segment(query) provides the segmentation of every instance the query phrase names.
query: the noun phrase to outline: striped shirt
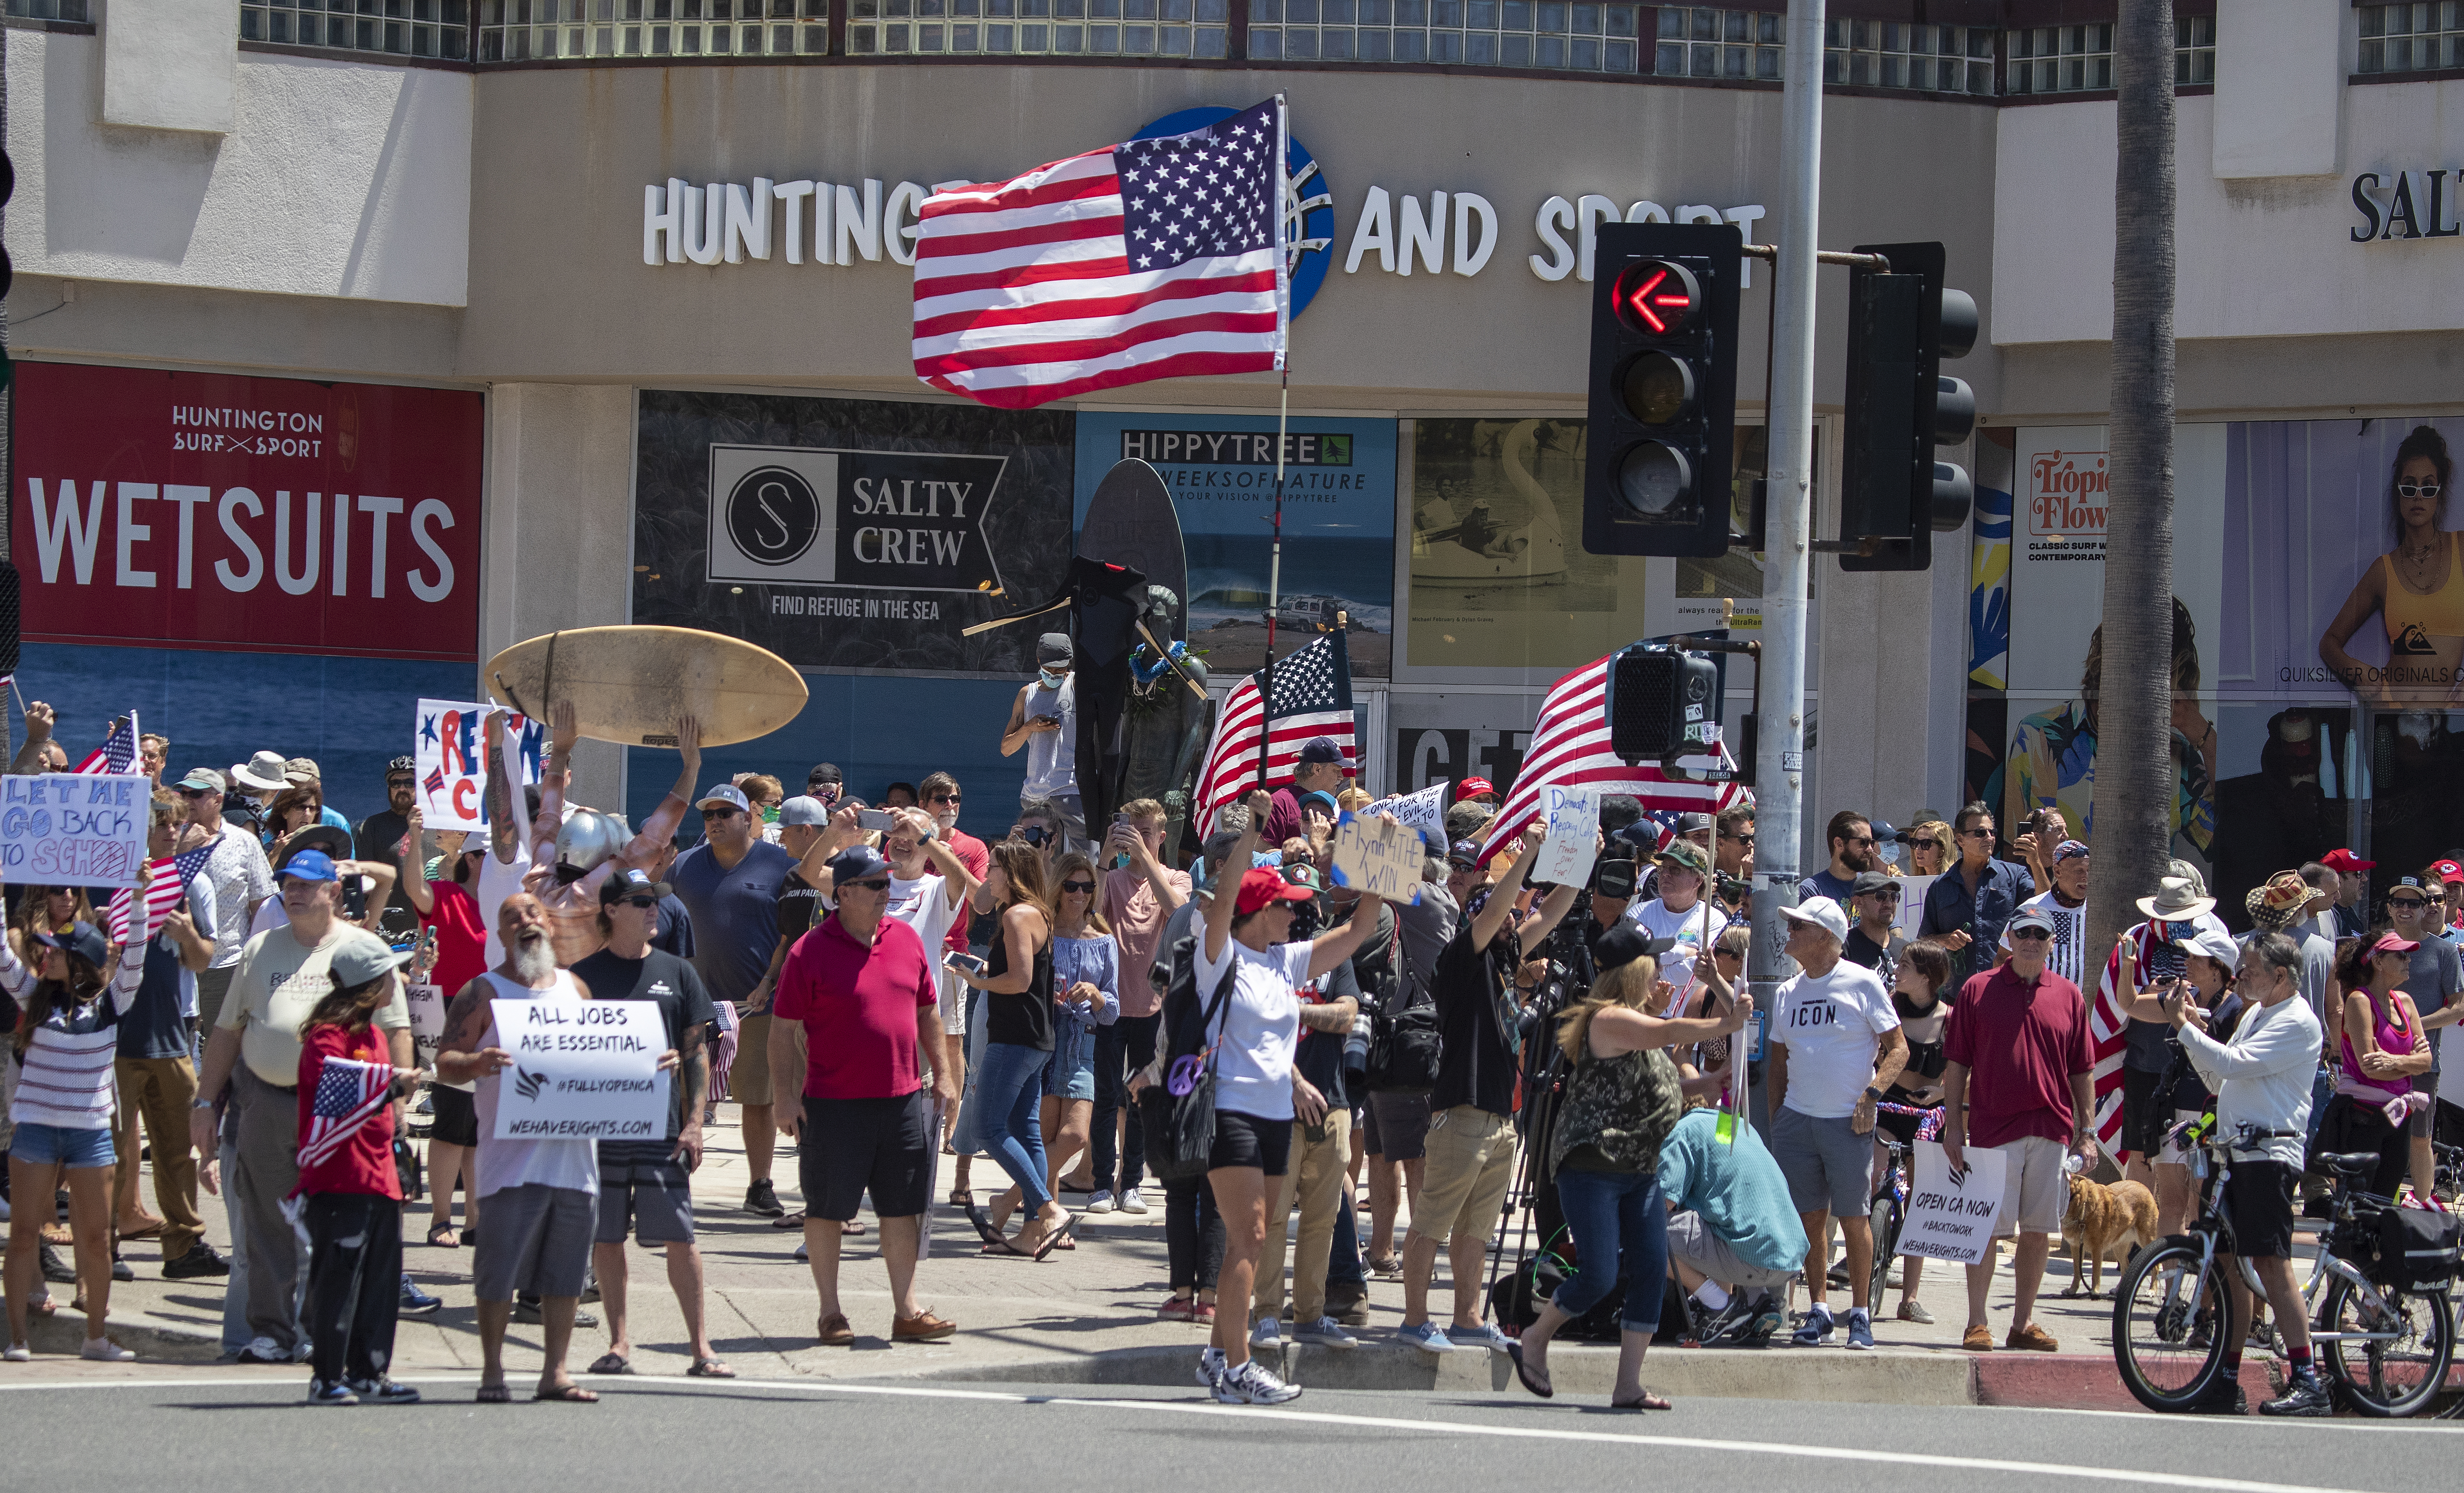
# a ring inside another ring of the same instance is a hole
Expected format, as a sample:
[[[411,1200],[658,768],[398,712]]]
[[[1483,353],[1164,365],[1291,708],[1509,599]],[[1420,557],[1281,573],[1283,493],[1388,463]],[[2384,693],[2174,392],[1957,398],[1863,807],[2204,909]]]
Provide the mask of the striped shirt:
[[[22,1057],[22,1069],[9,1113],[13,1125],[38,1124],[75,1130],[109,1130],[114,1107],[114,1075],[120,1016],[128,1008],[143,974],[143,946],[123,953],[120,969],[102,997],[81,1004],[55,1003],[47,1019],[34,1028]],[[0,988],[21,1006],[30,1003],[40,980],[0,938]]]

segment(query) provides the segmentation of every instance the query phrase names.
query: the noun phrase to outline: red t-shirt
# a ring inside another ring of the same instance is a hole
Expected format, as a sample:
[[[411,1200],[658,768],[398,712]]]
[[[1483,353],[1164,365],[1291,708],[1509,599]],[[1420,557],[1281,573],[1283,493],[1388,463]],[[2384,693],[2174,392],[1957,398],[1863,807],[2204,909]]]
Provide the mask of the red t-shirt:
[[[921,1087],[917,1012],[936,1005],[935,967],[913,930],[898,919],[884,916],[870,947],[856,942],[833,912],[795,944],[779,974],[773,1015],[804,1024],[807,1047],[804,1095],[831,1099],[892,1098],[912,1094]]]
[[[979,881],[986,876],[989,865],[989,851],[984,842],[954,827],[946,833],[945,844]],[[972,911],[970,901],[961,900],[945,940],[946,948],[963,953],[969,949],[968,926]]]
[[[304,1194],[331,1193],[375,1195],[401,1200],[400,1177],[391,1153],[394,1134],[393,1107],[387,1102],[328,1154],[310,1162],[303,1152],[297,1193]],[[311,1025],[304,1031],[298,1073],[299,1132],[303,1145],[313,1139],[315,1096],[328,1057],[391,1065],[390,1051],[384,1033],[372,1025],[356,1034],[335,1024]]]
[[[475,899],[463,886],[442,881],[428,884],[434,902],[431,911],[420,917],[421,927],[436,929],[436,958],[429,980],[440,987],[449,999],[486,969],[486,933]]]
[[[1991,1148],[2032,1134],[2067,1145],[2076,1131],[2071,1078],[2093,1070],[2094,1057],[2085,1002],[2077,984],[2047,970],[2031,985],[2005,965],[1968,979],[1949,1012],[1945,1038],[1946,1058],[1969,1069],[1968,1143]]]

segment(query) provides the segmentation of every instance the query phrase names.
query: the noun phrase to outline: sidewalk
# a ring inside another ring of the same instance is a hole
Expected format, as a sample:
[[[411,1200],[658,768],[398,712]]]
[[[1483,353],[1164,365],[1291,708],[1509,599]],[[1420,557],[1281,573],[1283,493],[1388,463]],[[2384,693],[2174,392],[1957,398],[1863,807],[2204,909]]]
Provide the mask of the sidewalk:
[[[1148,1187],[1149,1214],[1083,1215],[1076,1248],[1041,1262],[983,1257],[963,1214],[944,1200],[934,1209],[931,1256],[918,1270],[921,1301],[960,1327],[945,1345],[890,1345],[891,1302],[874,1235],[847,1243],[841,1294],[859,1336],[852,1350],[816,1345],[816,1302],[807,1268],[791,1258],[802,1234],[740,1210],[748,1179],[735,1105],[723,1106],[693,1187],[713,1344],[741,1376],[919,1376],[1053,1383],[1184,1383],[1208,1328],[1155,1317],[1168,1292],[1160,1187]],[[1920,1294],[1938,1320],[1930,1327],[1894,1320],[1896,1288],[1876,1312],[1877,1350],[1654,1349],[1648,1377],[1667,1394],[1908,1403],[1998,1403],[2117,1409],[2132,1404],[2111,1367],[2109,1300],[2062,1297],[2069,1269],[2057,1247],[2036,1316],[2063,1343],[2061,1353],[1965,1353],[1957,1346],[1965,1325],[1965,1276],[1938,1263],[1927,1265]],[[53,1286],[61,1310],[33,1339],[45,1372],[159,1373],[164,1362],[211,1363],[218,1357],[222,1282],[164,1282],[154,1242],[136,1240],[122,1249],[139,1279],[113,1288],[112,1333],[141,1356],[123,1369],[75,1360],[82,1318],[67,1309],[72,1287]],[[1513,1389],[1506,1359],[1465,1350],[1438,1359],[1393,1343],[1402,1307],[1401,1282],[1374,1279],[1360,1350],[1287,1349],[1286,1369],[1297,1382],[1338,1388]],[[405,1267],[447,1305],[432,1318],[402,1321],[395,1362],[400,1372],[475,1370],[479,1359],[467,1250],[426,1245],[430,1202],[421,1198],[405,1218]],[[691,1356],[662,1255],[628,1245],[633,1363],[642,1373],[683,1374]],[[1552,1350],[1553,1375],[1568,1394],[1607,1393],[1615,1350],[1568,1345]],[[540,1329],[517,1324],[508,1361],[517,1382],[536,1370]],[[605,1326],[578,1329],[571,1363],[577,1372],[607,1349]],[[789,1210],[799,1207],[794,1147],[782,1143],[773,1175]],[[1991,1315],[1997,1342],[2009,1327],[2011,1289],[2007,1264],[1995,1277]],[[989,1158],[978,1157],[972,1175],[979,1200],[1006,1183]],[[209,1239],[228,1246],[224,1206],[204,1199]],[[1442,1312],[1450,1300],[1443,1260],[1433,1300]],[[1845,1292],[1833,1292],[1833,1309],[1845,1323]],[[265,1368],[265,1374],[296,1378],[297,1368]],[[952,1158],[942,1157],[940,1182],[945,1197]],[[2108,1293],[2120,1271],[2107,1263]]]

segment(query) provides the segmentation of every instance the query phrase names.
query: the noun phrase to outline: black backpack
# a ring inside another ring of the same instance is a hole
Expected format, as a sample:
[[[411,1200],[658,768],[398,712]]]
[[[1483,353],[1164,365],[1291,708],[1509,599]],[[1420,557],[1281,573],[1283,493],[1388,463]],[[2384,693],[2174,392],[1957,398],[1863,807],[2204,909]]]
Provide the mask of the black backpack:
[[[1169,952],[1173,976],[1163,999],[1159,1039],[1164,1081],[1149,1086],[1138,1098],[1146,1141],[1146,1165],[1158,1180],[1169,1183],[1199,1175],[1209,1169],[1215,1127],[1214,1066],[1211,1056],[1188,1092],[1174,1096],[1167,1086],[1178,1062],[1208,1051],[1213,1032],[1225,1010],[1237,975],[1237,960],[1228,965],[1210,999],[1201,1004],[1197,988],[1197,936],[1195,933],[1177,941]]]
[[[1439,1075],[1441,1048],[1438,1015],[1433,998],[1421,988],[1397,952],[1400,927],[1397,924],[1386,941],[1386,965],[1378,974],[1377,1002],[1373,1016],[1366,1079],[1370,1091],[1413,1094],[1432,1092]]]

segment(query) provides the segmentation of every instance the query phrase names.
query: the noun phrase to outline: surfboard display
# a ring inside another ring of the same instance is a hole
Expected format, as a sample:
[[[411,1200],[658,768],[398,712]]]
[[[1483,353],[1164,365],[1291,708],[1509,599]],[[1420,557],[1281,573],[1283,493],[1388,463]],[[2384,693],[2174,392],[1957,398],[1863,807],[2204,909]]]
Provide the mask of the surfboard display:
[[[777,655],[751,643],[698,629],[651,626],[614,626],[565,630],[526,640],[500,652],[487,666],[485,677],[492,697],[538,718],[549,718],[553,704],[570,701],[582,736],[626,744],[673,747],[678,715],[697,715],[705,748],[755,739],[787,725],[801,712],[809,692],[799,671]]]
[[[1140,459],[1123,459],[1110,469],[1092,495],[1079,530],[1076,552],[1080,557],[1138,570],[1150,584],[1167,587],[1177,598],[1168,641],[1187,637],[1188,576],[1182,533],[1170,492],[1154,467]]]

